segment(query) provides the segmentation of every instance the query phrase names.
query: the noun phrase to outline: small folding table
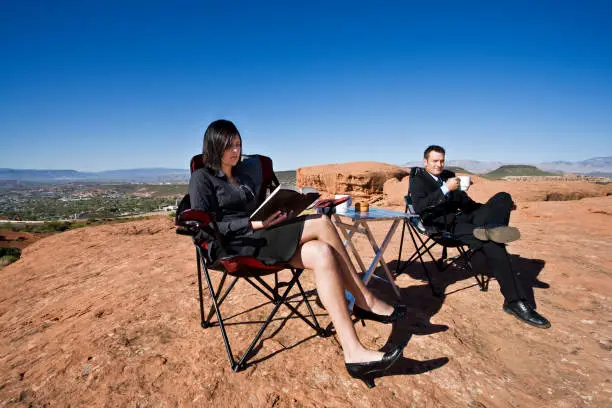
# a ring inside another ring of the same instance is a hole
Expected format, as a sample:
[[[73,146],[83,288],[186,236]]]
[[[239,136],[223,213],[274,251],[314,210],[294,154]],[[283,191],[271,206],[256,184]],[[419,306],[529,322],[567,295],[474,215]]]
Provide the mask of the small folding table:
[[[363,281],[366,286],[372,277],[383,281],[391,285],[397,297],[401,296],[392,274],[386,262],[382,256],[399,224],[405,220],[407,220],[413,215],[402,212],[373,207],[370,207],[368,212],[356,212],[353,206],[346,209],[337,209],[333,217],[336,226],[344,238],[344,246],[352,252],[359,267],[364,274]],[[367,237],[374,252],[374,257],[367,270],[363,261],[352,240],[356,233],[364,234]],[[369,226],[369,222],[392,221],[390,226],[380,246],[378,244]],[[384,270],[387,278],[386,279],[373,273],[379,263]],[[347,298],[349,299],[351,309],[354,301],[353,296],[347,292]]]

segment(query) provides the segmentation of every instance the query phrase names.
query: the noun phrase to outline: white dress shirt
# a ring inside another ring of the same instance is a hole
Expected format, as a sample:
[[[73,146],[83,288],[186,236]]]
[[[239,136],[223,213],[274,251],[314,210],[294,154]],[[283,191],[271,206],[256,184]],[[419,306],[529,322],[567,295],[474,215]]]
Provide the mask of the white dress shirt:
[[[441,189],[443,194],[446,195],[450,192],[449,188],[447,187],[445,182],[444,181],[440,188]],[[440,178],[428,172],[429,175],[438,183],[439,183]]]

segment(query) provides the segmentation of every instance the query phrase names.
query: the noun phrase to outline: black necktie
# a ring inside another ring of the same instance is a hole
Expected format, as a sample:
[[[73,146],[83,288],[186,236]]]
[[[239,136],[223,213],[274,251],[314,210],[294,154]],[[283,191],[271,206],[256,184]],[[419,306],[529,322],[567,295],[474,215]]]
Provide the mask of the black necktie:
[[[443,186],[444,182],[442,181],[441,177],[438,177],[437,180],[438,184],[440,187]]]

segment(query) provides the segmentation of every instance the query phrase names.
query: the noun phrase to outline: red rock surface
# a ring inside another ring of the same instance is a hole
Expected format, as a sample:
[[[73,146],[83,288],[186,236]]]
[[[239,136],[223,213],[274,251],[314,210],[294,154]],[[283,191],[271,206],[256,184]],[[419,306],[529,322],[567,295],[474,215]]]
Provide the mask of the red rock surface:
[[[353,162],[351,163],[323,165],[298,168],[296,174],[296,185],[301,186],[310,186],[315,188],[325,195],[344,194],[349,194],[355,199],[363,199],[371,201],[376,201],[382,197],[384,182],[390,179],[400,179],[408,174],[404,168],[384,163],[370,162]]]
[[[32,233],[20,231],[0,230],[0,248],[5,247],[12,247],[22,249],[42,238],[46,237],[50,235],[49,233]]]
[[[393,327],[372,322],[355,326],[361,339],[370,347],[382,347],[388,341],[409,341],[402,360],[390,375],[376,379],[377,387],[371,390],[347,375],[336,339],[313,337],[312,330],[299,320],[275,321],[254,358],[260,362],[237,374],[230,370],[218,328],[201,329],[199,322],[194,251],[189,237],[177,236],[167,217],[67,231],[38,241],[24,249],[22,259],[0,271],[0,407],[234,406],[317,407],[606,407],[612,404],[612,327],[611,323],[612,265],[612,196],[560,202],[521,201],[511,221],[521,229],[523,239],[509,246],[515,266],[527,277],[534,277],[551,285],[549,289],[534,289],[539,310],[553,321],[551,330],[529,328],[501,311],[502,297],[494,280],[488,293],[479,292],[472,278],[454,270],[435,274],[436,284],[447,286],[444,300],[432,297],[417,264],[396,280],[409,310],[408,317]],[[224,305],[233,323],[262,320],[271,304],[241,313],[266,302],[243,281]],[[229,325],[237,353],[245,349],[257,326],[250,324]],[[473,185],[474,196],[505,189],[518,197],[528,193],[503,182],[483,181]],[[358,236],[355,243],[365,259],[371,259],[367,239]],[[395,300],[391,291],[379,282],[370,287],[389,301]],[[397,232],[385,256],[390,263],[397,255],[399,236]],[[390,223],[373,223],[373,233],[380,241]],[[304,280],[305,288],[313,288],[313,275],[306,270]],[[322,324],[330,322],[324,310],[315,308]],[[476,267],[483,267],[482,260],[476,257]]]

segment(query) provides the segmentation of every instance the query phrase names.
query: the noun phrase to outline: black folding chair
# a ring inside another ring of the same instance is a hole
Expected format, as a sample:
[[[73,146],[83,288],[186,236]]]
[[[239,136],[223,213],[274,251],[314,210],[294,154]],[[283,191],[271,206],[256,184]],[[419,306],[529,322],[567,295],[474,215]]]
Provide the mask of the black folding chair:
[[[452,266],[467,271],[475,277],[481,291],[488,291],[489,277],[484,271],[476,273],[472,265],[471,260],[475,252],[457,238],[447,225],[445,231],[434,227],[425,226],[421,218],[413,209],[411,197],[407,194],[404,198],[406,203],[405,213],[412,215],[404,220],[396,269],[394,274],[399,275],[407,267],[418,259],[427,277],[430,288],[434,296],[441,297],[445,294],[437,290],[432,281],[431,275],[422,257],[427,253],[440,273]],[[402,264],[401,259],[406,225],[416,251]],[[442,248],[441,258],[435,259],[430,249],[439,244]],[[455,248],[458,252],[457,256],[448,259],[448,248]]]
[[[190,209],[189,198],[187,194],[181,203],[176,217],[177,233],[192,236],[196,251],[199,298],[201,324],[203,328],[219,325],[232,370],[236,372],[246,368],[252,352],[268,326],[273,320],[281,305],[285,306],[292,312],[283,319],[288,319],[294,314],[315,330],[316,335],[326,336],[327,332],[319,324],[309,302],[308,297],[299,280],[303,270],[294,268],[288,264],[265,265],[253,257],[237,256],[214,260],[209,259],[208,246],[211,241],[222,246],[222,238],[219,234],[213,213]],[[219,309],[239,279],[243,279],[268,299],[274,306],[270,313],[246,350],[237,360],[234,356],[225,327],[226,320]],[[261,182],[259,197],[260,203],[264,199],[267,191],[272,191],[279,183],[273,171],[271,158],[257,155],[249,157],[256,179]],[[202,270],[211,296],[212,308],[206,316],[203,299]],[[204,165],[202,155],[195,155],[191,162],[191,173]],[[222,274],[218,287],[214,289],[210,276],[211,269],[217,270]],[[279,281],[278,272],[287,268],[291,273],[291,278],[285,282]],[[274,285],[264,281],[263,276],[274,274]],[[303,302],[306,306],[309,315],[304,315],[298,309]],[[298,293],[289,298],[289,293],[296,287]],[[298,297],[299,301],[297,308],[291,303]],[[222,289],[229,279],[229,284],[225,290]],[[216,321],[211,320],[216,314]]]

